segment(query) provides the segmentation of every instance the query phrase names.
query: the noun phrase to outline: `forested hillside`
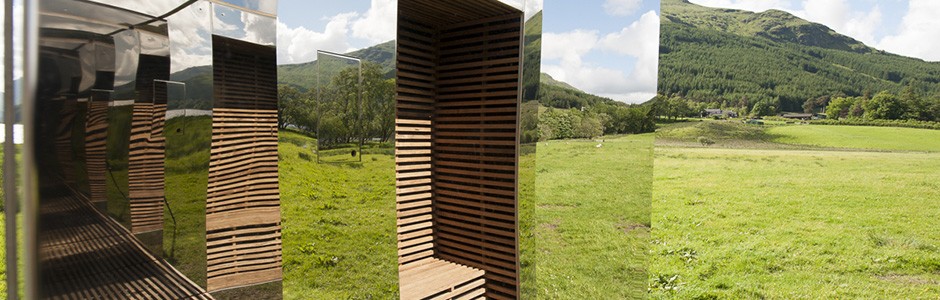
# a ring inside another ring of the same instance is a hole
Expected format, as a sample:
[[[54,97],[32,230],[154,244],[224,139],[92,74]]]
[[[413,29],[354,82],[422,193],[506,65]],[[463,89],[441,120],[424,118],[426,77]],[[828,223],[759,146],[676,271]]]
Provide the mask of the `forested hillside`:
[[[803,105],[809,99],[832,96],[860,96],[887,91],[897,95],[910,85],[921,96],[932,97],[940,93],[940,62],[930,62],[888,53],[871,48],[849,37],[837,33],[823,25],[809,22],[782,11],[773,10],[757,13],[737,10],[709,8],[692,4],[684,0],[663,0],[659,68],[659,92],[668,97],[678,95],[696,102],[720,103],[724,107],[752,106],[759,101],[774,105],[777,111],[804,111]]]

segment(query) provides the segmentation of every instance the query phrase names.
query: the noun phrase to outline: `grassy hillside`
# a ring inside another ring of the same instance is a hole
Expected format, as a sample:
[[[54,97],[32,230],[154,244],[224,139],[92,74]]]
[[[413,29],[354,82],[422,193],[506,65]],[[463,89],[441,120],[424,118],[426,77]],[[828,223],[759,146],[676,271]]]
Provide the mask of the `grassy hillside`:
[[[575,91],[584,92],[565,82],[554,79],[549,74],[545,73],[540,73],[540,79],[541,83],[547,84],[547,85]]]
[[[783,111],[802,111],[801,106],[807,99],[836,94],[860,96],[868,89],[876,93],[886,89],[896,94],[911,82],[924,93],[935,96],[940,90],[940,62],[925,62],[919,59],[900,56],[873,49],[853,39],[839,34],[820,24],[811,23],[784,12],[774,10],[758,13],[735,10],[703,7],[679,0],[663,0],[662,13],[659,74],[659,92],[664,93],[680,93],[687,98],[703,101],[726,101],[735,106],[746,95],[749,102],[772,101],[779,97]]]

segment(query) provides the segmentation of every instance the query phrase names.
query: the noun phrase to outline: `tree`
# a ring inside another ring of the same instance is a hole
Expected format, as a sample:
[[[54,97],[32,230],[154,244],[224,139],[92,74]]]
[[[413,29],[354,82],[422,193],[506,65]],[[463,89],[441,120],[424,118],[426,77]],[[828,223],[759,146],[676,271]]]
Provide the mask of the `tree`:
[[[772,114],[772,110],[771,106],[764,102],[759,102],[755,104],[751,110],[751,114],[756,117],[767,116]]]
[[[900,118],[905,111],[905,107],[899,98],[893,94],[887,91],[883,91],[876,95],[870,100],[866,102],[864,107],[867,119],[876,119],[895,120]]]
[[[845,118],[849,116],[850,109],[856,103],[856,98],[852,97],[839,97],[831,100],[825,111],[829,119],[837,120],[840,118]]]

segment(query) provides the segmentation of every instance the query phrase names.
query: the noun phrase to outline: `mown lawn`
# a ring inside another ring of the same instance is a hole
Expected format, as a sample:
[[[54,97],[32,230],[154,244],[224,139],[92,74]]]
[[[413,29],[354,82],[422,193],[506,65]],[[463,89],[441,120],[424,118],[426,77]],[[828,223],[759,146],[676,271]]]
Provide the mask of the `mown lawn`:
[[[782,143],[808,145],[826,147],[837,147],[867,149],[875,149],[921,151],[940,151],[940,130],[921,129],[890,127],[852,126],[830,125],[820,125],[798,126],[772,127],[766,131],[775,137],[773,141]]]
[[[279,135],[279,169],[282,217],[284,288],[284,299],[398,299],[397,243],[395,206],[394,149],[389,146],[377,149],[374,145],[363,147],[362,163],[316,164],[315,139],[290,130],[280,130]]]
[[[828,150],[824,151],[657,147],[656,152],[653,190],[652,237],[650,275],[651,298],[657,299],[935,299],[940,296],[940,217],[940,200],[940,153],[888,153]],[[860,142],[826,145],[832,147],[858,147]],[[818,126],[823,130],[840,130],[832,126]]]
[[[647,293],[647,257],[649,241],[650,210],[653,135],[647,134],[608,139],[597,147],[598,142],[558,140],[538,143],[536,166],[536,256],[537,299],[632,299],[645,297]]]

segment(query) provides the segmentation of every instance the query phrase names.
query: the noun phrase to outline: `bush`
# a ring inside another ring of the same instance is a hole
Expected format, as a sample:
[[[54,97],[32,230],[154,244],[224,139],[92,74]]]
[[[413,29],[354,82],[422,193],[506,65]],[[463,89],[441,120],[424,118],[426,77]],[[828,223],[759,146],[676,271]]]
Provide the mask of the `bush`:
[[[707,137],[703,136],[699,136],[697,140],[703,146],[709,146],[715,143],[716,142],[712,140]]]

